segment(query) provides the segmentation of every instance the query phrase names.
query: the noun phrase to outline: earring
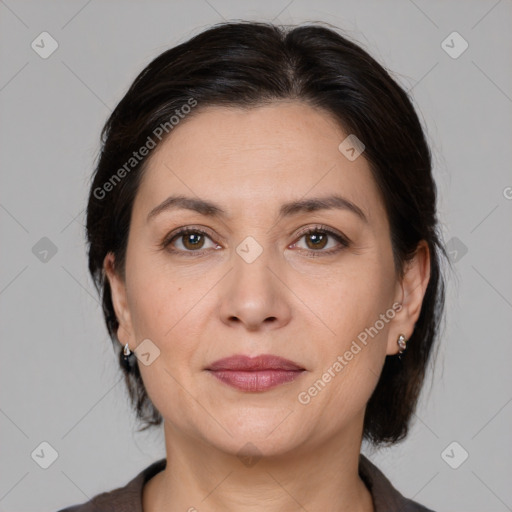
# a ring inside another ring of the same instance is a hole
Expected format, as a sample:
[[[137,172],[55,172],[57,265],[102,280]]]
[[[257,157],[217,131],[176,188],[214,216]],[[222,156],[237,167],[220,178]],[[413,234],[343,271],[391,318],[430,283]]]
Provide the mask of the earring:
[[[129,372],[130,372],[134,364],[135,360],[135,358],[132,352],[130,351],[128,343],[126,343],[126,344],[121,355],[122,361],[122,363],[125,369]]]
[[[406,345],[407,341],[404,335],[402,334],[401,334],[398,336],[397,343],[399,347],[399,352],[397,353],[402,354],[406,349]]]

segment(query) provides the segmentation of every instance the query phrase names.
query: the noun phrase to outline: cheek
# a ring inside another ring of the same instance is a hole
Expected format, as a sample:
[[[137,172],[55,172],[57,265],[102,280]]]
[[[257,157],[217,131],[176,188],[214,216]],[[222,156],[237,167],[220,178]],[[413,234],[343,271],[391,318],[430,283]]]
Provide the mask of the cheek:
[[[321,284],[316,286],[315,306],[322,311],[323,317],[339,339],[346,339],[355,336],[362,330],[374,324],[392,305],[394,286],[394,279],[393,270],[390,264],[377,257],[363,256],[352,256],[343,266],[333,267]]]
[[[357,308],[340,306],[338,315],[331,314],[336,335],[334,343],[326,343],[318,360],[317,368],[308,379],[299,399],[300,403],[310,402],[314,405],[309,411],[313,416],[324,417],[327,423],[331,422],[330,428],[335,430],[358,412],[364,409],[378,381],[386,355],[387,337],[389,324],[380,320],[380,314],[389,310],[380,307],[378,301],[365,300]],[[332,421],[332,410],[337,412],[337,421]]]
[[[195,271],[191,267],[178,271],[164,260],[164,264],[153,255],[141,253],[133,256],[126,274],[130,276],[128,291],[133,328],[138,343],[145,339],[150,339],[156,346],[162,356],[158,363],[178,378],[188,368],[201,366],[202,362],[198,346],[205,328],[204,323],[208,316],[205,312],[205,308],[211,308],[211,297],[205,296],[215,283],[215,276]],[[147,374],[147,379],[170,378],[165,375],[157,377]]]
[[[198,353],[199,328],[194,317],[198,300],[196,289],[176,283],[176,279],[167,278],[155,267],[148,266],[148,271],[137,274],[132,272],[132,282],[131,295],[136,298],[132,300],[132,318],[134,330],[138,343],[146,339],[150,339],[158,356],[148,367],[139,360],[138,364],[143,382],[151,401],[164,417],[173,419],[176,424],[180,422],[180,411],[187,410],[193,411],[195,406],[189,395],[184,388],[191,388],[188,384],[190,369],[199,366]]]
[[[170,271],[170,267],[162,265],[161,258],[157,258],[153,255],[141,251],[137,253],[132,252],[131,258],[127,263],[127,288],[133,327],[138,336],[151,337],[162,340],[172,335],[172,330],[180,323],[197,299],[193,287],[185,286],[182,277]]]
[[[308,381],[311,385],[321,379],[317,387],[321,388],[324,383],[331,389],[318,402],[326,401],[340,407],[352,409],[362,407],[371,394],[377,382],[386,354],[387,338],[390,324],[395,315],[393,307],[394,273],[390,261],[368,256],[353,258],[352,263],[336,270],[315,294],[313,307],[330,328],[331,333],[323,337],[322,351],[318,358],[319,364],[317,369]]]

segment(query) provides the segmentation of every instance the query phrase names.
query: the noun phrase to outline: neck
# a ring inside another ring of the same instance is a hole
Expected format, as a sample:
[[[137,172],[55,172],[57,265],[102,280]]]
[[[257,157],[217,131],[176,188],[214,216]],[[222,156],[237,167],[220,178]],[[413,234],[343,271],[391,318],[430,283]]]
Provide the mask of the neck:
[[[227,512],[276,512],[306,510],[310,512],[327,510],[339,512],[374,512],[371,495],[358,473],[361,436],[356,443],[352,435],[307,447],[302,446],[289,453],[252,459],[227,453],[173,429],[168,423],[164,423],[167,457],[166,469],[147,482],[143,491],[143,512],[173,512],[177,511],[204,512],[216,512],[220,510]]]

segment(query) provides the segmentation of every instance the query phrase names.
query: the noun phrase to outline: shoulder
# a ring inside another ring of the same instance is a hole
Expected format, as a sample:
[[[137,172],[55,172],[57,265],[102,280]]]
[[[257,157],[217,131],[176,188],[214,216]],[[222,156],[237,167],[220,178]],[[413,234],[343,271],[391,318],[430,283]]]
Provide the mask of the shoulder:
[[[435,512],[410,499],[405,498],[391,483],[383,473],[361,453],[359,465],[359,474],[370,490],[374,502],[375,512]]]
[[[110,491],[101,493],[83,503],[74,505],[60,510],[57,512],[142,512],[142,492],[145,483],[157,473],[165,468],[166,464],[166,459],[161,459],[154,462],[144,469],[124,486]]]

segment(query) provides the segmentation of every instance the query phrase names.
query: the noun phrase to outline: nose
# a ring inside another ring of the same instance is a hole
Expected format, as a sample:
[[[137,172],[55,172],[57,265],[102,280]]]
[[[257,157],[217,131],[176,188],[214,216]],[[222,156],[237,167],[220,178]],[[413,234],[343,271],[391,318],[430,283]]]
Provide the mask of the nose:
[[[245,259],[237,253],[233,255],[232,263],[233,268],[222,282],[220,291],[221,297],[220,313],[222,322],[231,327],[237,327],[248,331],[273,330],[285,326],[291,318],[290,290],[286,287],[283,267],[277,258],[272,259],[269,251],[264,250],[254,261]]]

